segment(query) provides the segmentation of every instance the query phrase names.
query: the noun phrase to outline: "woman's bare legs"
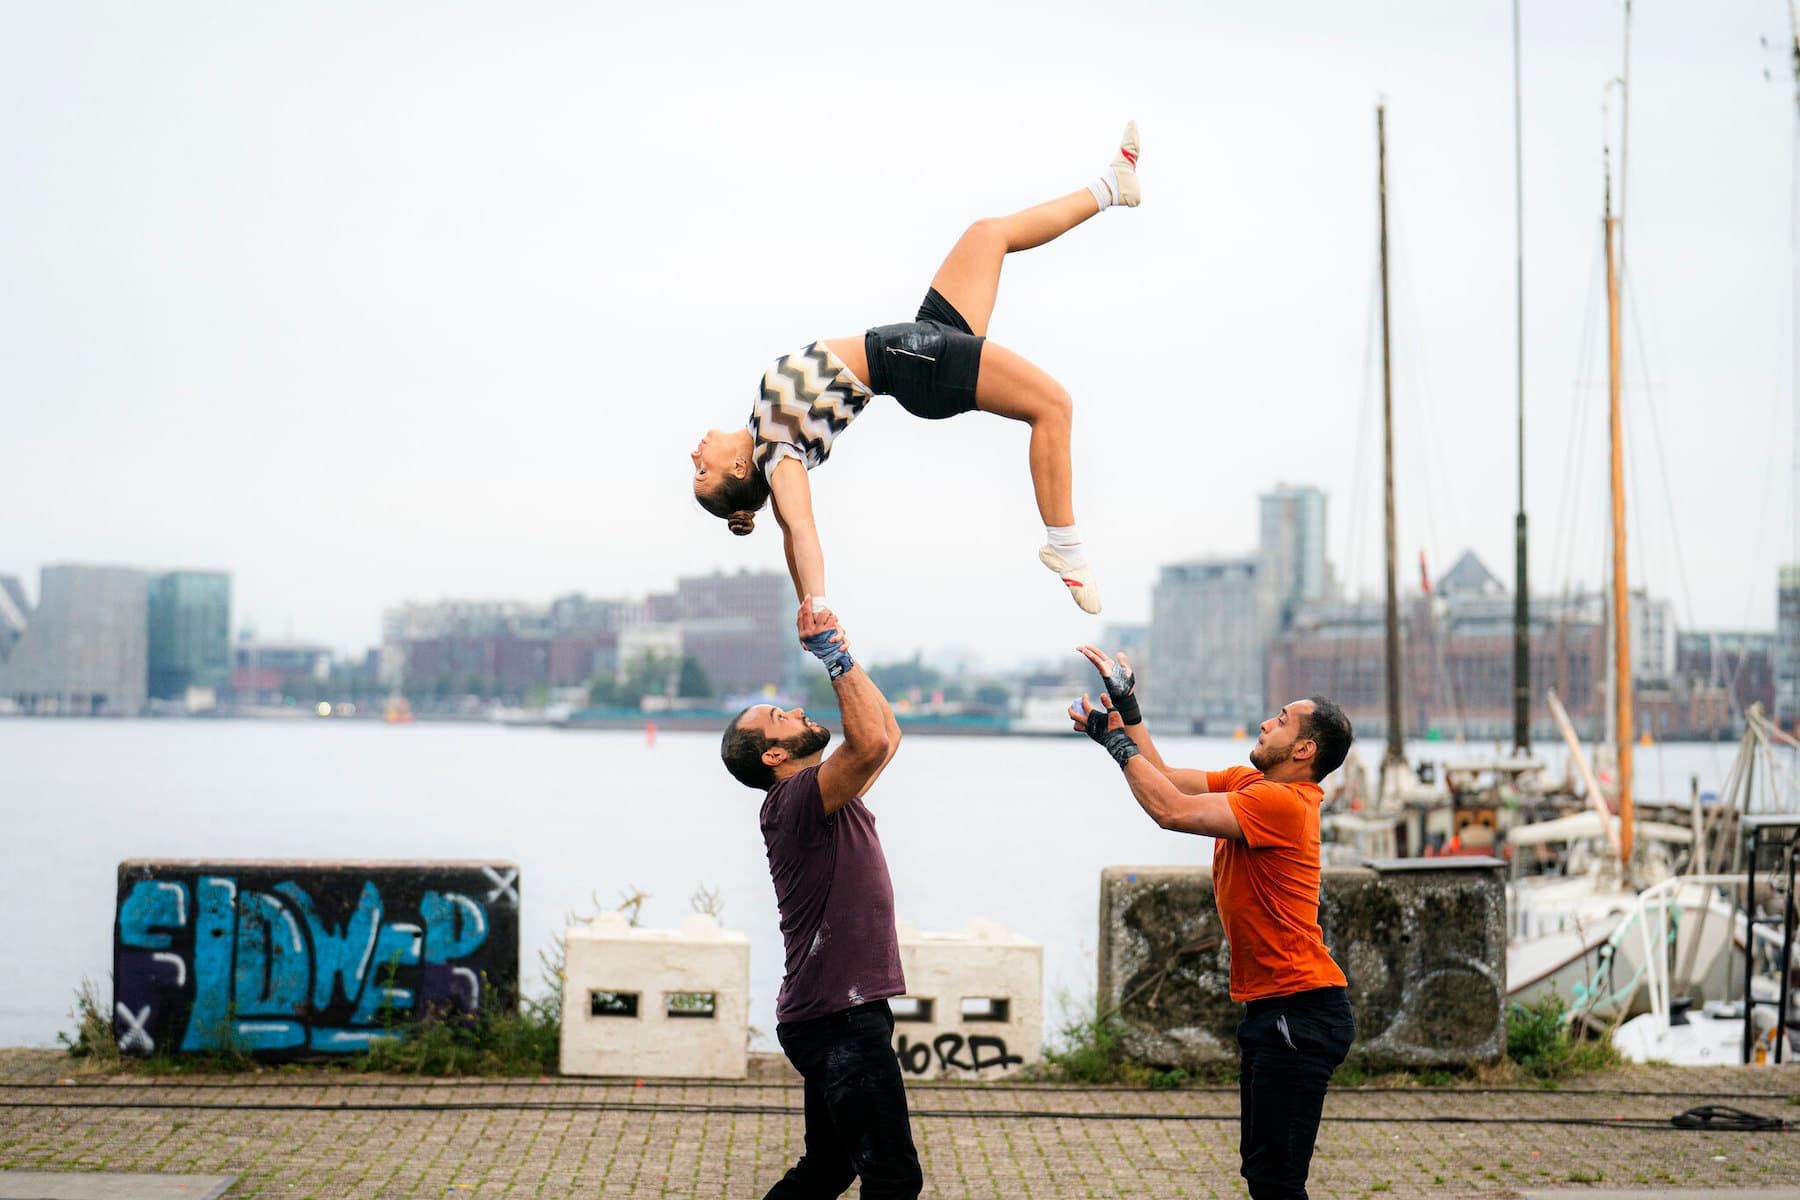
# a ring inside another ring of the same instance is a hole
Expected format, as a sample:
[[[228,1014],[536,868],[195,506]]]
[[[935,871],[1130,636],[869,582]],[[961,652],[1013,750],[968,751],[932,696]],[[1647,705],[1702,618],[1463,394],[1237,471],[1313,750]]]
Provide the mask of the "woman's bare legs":
[[[983,346],[974,397],[979,409],[1030,425],[1029,464],[1035,499],[1050,543],[1040,551],[1040,559],[1060,576],[1084,611],[1098,612],[1101,604],[1074,525],[1070,452],[1072,401],[1066,390],[1041,369],[1014,352],[989,340]],[[978,220],[964,232],[934,276],[931,286],[962,315],[976,335],[986,337],[1006,254],[1043,245],[1101,212],[1100,197],[1136,206],[1139,193],[1135,172],[1138,146],[1134,122],[1128,125],[1112,170],[1091,189],[1083,189],[1008,216]]]

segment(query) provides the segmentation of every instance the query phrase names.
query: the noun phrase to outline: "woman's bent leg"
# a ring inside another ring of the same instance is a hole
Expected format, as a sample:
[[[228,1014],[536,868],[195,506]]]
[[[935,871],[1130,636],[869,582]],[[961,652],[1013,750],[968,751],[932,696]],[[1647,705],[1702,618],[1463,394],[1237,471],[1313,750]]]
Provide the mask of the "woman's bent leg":
[[[1072,401],[1066,390],[1044,371],[1020,355],[990,340],[983,344],[975,396],[978,409],[1027,423],[1031,427],[1029,463],[1037,506],[1045,526],[1073,526],[1071,450]]]
[[[1007,253],[1041,246],[1101,211],[1093,195],[1084,189],[1008,216],[978,220],[969,227],[953,247],[931,281],[931,286],[961,313],[975,335],[984,337],[995,305],[1002,264]]]
[[[975,399],[979,409],[1024,422],[1030,426],[1029,465],[1038,509],[1045,525],[1047,544],[1039,550],[1039,560],[1057,575],[1079,607],[1090,613],[1099,613],[1101,602],[1092,567],[1088,564],[1074,520],[1070,452],[1072,401],[1063,387],[1025,358],[989,340],[983,342]]]
[[[1136,206],[1140,191],[1136,175],[1138,140],[1135,122],[1129,122],[1109,171],[1088,187],[1008,216],[982,219],[970,226],[952,249],[933,278],[931,286],[963,316],[976,336],[985,336],[995,303],[1002,264],[1007,253],[1034,248],[1054,239],[1100,212],[1103,200]]]

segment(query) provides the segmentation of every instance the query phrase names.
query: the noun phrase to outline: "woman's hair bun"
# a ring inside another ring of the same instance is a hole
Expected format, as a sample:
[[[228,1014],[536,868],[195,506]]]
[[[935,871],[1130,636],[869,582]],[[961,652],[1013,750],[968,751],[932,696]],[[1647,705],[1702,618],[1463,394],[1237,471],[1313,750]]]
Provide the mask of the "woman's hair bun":
[[[727,518],[728,527],[733,534],[740,536],[748,535],[753,531],[755,522],[755,512],[748,510],[740,510],[732,512]]]

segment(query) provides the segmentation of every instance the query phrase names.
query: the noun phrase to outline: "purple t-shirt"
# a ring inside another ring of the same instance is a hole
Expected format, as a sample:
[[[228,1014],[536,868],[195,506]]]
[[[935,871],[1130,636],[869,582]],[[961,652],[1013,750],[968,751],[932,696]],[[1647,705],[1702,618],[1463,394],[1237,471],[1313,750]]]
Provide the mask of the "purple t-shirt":
[[[865,1003],[904,994],[905,986],[898,954],[892,885],[871,812],[858,797],[827,817],[816,777],[819,767],[809,767],[775,784],[767,794],[759,816],[785,945],[785,974],[776,1002],[776,1021],[785,1023],[818,1018]]]

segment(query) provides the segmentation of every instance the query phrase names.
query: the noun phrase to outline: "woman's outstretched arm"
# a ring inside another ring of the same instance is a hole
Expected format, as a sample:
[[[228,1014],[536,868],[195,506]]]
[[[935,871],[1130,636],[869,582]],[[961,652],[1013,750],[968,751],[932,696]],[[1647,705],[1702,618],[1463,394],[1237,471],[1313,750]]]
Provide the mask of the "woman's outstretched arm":
[[[783,532],[785,554],[797,597],[803,600],[807,596],[821,597],[826,594],[823,556],[814,519],[807,473],[803,463],[793,458],[783,458],[777,462],[770,473],[769,483],[776,519]]]

